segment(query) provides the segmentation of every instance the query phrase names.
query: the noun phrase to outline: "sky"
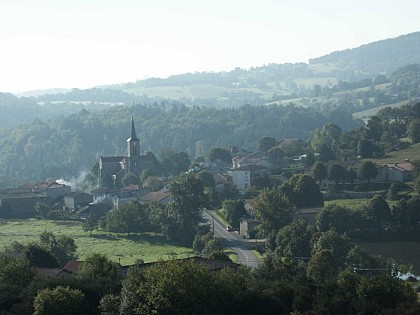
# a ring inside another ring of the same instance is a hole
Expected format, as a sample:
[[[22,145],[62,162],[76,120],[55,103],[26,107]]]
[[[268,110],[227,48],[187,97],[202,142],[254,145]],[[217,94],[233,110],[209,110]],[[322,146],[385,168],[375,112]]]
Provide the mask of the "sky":
[[[152,77],[164,78],[175,74],[206,71],[230,71],[236,67],[247,68],[272,63],[287,63],[304,62],[331,52],[355,47],[375,41],[420,31],[420,0],[354,0],[350,1],[330,0],[119,0],[0,0],[0,92],[20,92],[32,90],[55,88],[77,88],[84,89],[99,85],[125,83]]]

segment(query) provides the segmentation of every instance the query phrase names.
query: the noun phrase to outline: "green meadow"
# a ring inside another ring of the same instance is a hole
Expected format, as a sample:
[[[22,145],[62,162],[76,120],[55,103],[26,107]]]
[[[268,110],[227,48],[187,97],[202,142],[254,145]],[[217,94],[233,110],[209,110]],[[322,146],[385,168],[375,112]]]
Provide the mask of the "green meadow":
[[[165,238],[158,234],[150,233],[128,235],[123,233],[112,233],[94,230],[91,236],[89,232],[83,231],[81,222],[75,221],[58,221],[35,219],[24,220],[0,221],[0,250],[15,241],[23,243],[27,243],[37,241],[39,236],[42,232],[47,231],[57,234],[64,234],[74,238],[76,242],[78,259],[82,260],[92,253],[99,253],[104,254],[110,259],[125,265],[133,264],[136,260],[141,259],[147,262],[177,258],[181,258],[193,256],[195,252],[190,248],[169,243]]]

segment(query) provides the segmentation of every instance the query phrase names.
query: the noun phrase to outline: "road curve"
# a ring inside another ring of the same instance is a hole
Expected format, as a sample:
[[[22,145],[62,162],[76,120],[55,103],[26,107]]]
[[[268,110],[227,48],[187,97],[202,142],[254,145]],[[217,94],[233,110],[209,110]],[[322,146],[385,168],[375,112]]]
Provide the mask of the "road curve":
[[[228,232],[225,227],[220,224],[217,220],[212,217],[208,210],[204,210],[202,213],[204,218],[211,224],[212,229],[214,225],[214,235],[222,239],[227,247],[231,248],[238,256],[237,263],[243,264],[255,268],[259,265],[259,260],[250,248],[254,245],[241,238],[241,236],[236,232]]]

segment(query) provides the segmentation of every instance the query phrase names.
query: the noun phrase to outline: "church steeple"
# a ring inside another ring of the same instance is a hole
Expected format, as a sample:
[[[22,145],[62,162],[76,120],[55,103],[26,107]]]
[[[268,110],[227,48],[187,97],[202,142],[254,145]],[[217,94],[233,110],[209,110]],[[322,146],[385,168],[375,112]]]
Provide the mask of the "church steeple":
[[[139,141],[139,140],[136,135],[136,132],[134,122],[133,116],[132,115],[132,120],[131,135],[131,141]]]
[[[138,138],[137,137],[134,122],[133,116],[132,118],[131,135],[131,136],[128,140],[127,138],[128,150],[128,155],[130,158],[133,157],[139,157],[140,155],[140,142]]]

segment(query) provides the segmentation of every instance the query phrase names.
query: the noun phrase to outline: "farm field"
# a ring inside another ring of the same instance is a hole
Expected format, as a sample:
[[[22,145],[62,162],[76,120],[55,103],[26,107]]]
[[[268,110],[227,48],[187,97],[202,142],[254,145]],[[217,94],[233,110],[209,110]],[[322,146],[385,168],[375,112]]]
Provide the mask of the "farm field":
[[[386,163],[399,162],[399,163],[404,162],[405,159],[409,159],[411,161],[420,160],[420,143],[415,144],[409,147],[398,151],[394,151],[389,153],[387,153],[385,157],[380,159],[376,159],[373,161],[377,164],[382,164]]]
[[[110,259],[125,265],[133,264],[138,259],[142,259],[147,262],[194,256],[194,251],[190,248],[169,244],[164,237],[153,233],[141,234],[133,234],[129,236],[123,233],[110,233],[102,231],[94,231],[92,236],[87,232],[83,231],[81,223],[76,221],[57,221],[34,219],[26,220],[0,221],[0,250],[5,246],[15,241],[23,243],[27,243],[37,241],[40,234],[45,231],[53,232],[55,234],[64,234],[74,238],[76,242],[78,259],[82,260],[90,254],[95,253],[105,254]]]

